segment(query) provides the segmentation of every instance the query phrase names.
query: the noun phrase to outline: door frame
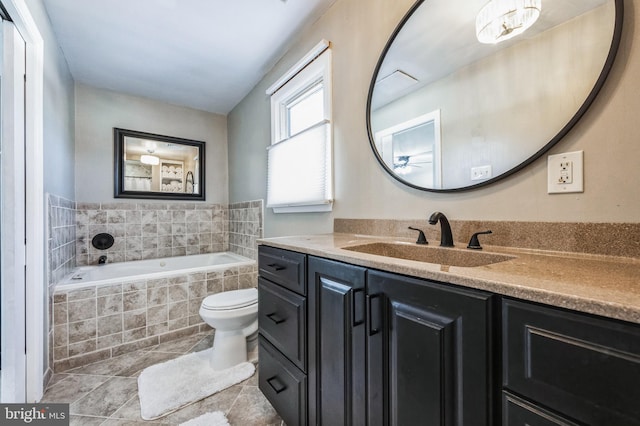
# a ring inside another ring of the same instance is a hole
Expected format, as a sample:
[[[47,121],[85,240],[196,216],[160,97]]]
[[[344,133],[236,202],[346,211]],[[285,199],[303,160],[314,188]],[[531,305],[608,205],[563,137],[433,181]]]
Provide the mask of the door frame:
[[[23,177],[25,173],[24,130],[24,107],[25,43],[12,22],[2,19],[2,83],[1,92],[2,164],[1,168],[2,190],[2,241],[1,246],[2,264],[0,268],[2,285],[2,304],[1,313],[2,335],[2,402],[22,402],[26,394],[25,382],[26,372],[25,337],[25,298],[24,289],[26,284],[25,273],[25,189]]]
[[[2,0],[2,3],[25,42],[26,64],[25,99],[25,200],[25,256],[26,262],[24,295],[23,303],[25,315],[25,355],[26,369],[24,402],[38,402],[43,394],[45,365],[47,361],[45,339],[48,343],[47,320],[45,314],[48,304],[47,284],[44,275],[46,249],[44,231],[43,144],[43,125],[44,43],[35,21],[24,0]]]

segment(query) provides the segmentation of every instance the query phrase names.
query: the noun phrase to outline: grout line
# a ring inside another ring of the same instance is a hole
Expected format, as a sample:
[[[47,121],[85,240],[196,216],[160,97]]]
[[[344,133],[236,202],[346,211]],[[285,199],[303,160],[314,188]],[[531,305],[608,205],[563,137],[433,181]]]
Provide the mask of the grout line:
[[[128,422],[137,422],[138,420],[124,418],[122,417],[114,417],[115,414],[126,405],[134,399],[139,397],[138,392],[136,392],[130,399],[125,402],[108,417],[107,419],[113,419],[124,420]]]

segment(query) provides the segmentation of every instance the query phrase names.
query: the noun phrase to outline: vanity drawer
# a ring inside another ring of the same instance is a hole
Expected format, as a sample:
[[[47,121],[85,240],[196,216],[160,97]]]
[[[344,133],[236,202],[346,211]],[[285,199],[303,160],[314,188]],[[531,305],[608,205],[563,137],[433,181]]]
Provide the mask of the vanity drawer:
[[[306,331],[307,305],[304,297],[282,288],[260,277],[258,281],[258,301],[258,317],[260,333],[265,337],[297,366],[302,370],[306,372]]]
[[[531,425],[540,426],[579,426],[575,423],[563,418],[558,415],[505,392],[503,393],[502,402],[503,409],[502,414],[502,426],[527,426]]]
[[[504,299],[503,304],[503,333],[504,387],[576,420],[591,425],[640,425],[640,384],[640,326],[523,302]]]
[[[292,426],[307,424],[307,377],[298,369],[278,352],[264,337],[259,336],[259,388],[267,398],[287,425]]]
[[[260,245],[259,248],[259,257],[258,261],[259,271],[259,275],[282,286],[302,295],[306,295],[306,254]]]

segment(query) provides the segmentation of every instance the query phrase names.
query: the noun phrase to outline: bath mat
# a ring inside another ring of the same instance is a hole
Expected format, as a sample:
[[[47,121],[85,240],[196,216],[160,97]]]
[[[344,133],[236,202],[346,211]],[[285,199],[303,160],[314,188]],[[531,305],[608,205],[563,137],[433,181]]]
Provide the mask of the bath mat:
[[[219,411],[207,413],[188,421],[180,424],[179,426],[230,426],[229,422],[223,413]]]
[[[141,417],[145,420],[154,420],[216,393],[242,381],[252,376],[256,370],[254,364],[245,362],[224,370],[216,371],[209,366],[209,361],[211,349],[184,355],[178,358],[146,368],[138,378],[138,388],[141,410]]]

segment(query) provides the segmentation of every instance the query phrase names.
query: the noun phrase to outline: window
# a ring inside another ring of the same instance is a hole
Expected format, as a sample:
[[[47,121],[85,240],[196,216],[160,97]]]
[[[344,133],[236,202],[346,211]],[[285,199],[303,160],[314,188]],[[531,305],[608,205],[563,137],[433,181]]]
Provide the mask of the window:
[[[324,40],[266,91],[271,97],[272,142],[268,150],[267,207],[273,208],[275,213],[312,212],[332,211],[332,143],[331,120],[331,52],[328,48],[329,44]]]

